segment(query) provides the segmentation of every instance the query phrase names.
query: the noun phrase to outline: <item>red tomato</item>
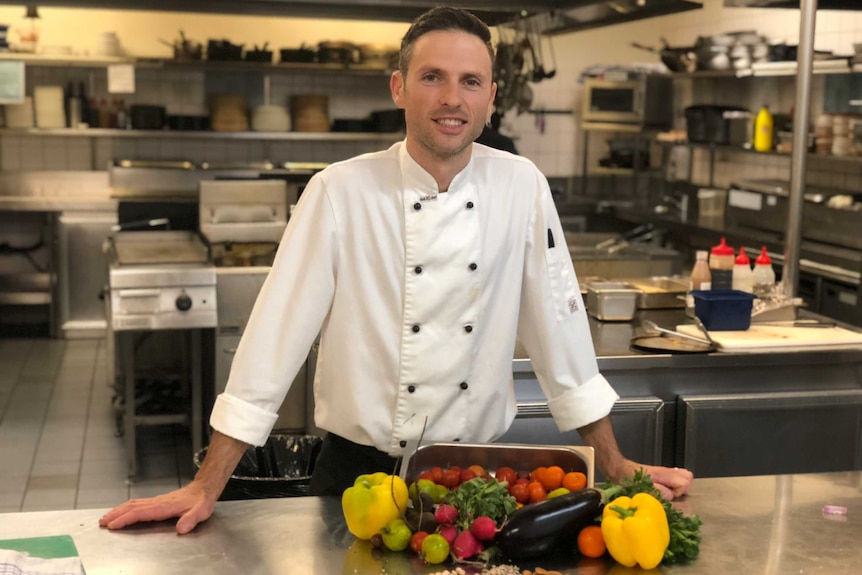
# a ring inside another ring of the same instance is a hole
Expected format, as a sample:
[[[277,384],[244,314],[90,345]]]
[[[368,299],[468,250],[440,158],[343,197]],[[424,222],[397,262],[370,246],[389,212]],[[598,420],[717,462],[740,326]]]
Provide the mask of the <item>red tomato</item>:
[[[463,483],[478,476],[476,474],[472,469],[463,469],[460,473],[460,483]]]
[[[451,489],[452,488],[457,487],[460,483],[460,473],[453,469],[448,469],[443,472],[441,482],[441,484]]]
[[[430,468],[429,472],[431,476],[430,479],[435,483],[440,484],[442,480],[443,474],[443,469],[438,466]]]
[[[432,480],[432,476],[430,471],[426,471],[419,474],[418,479]]]
[[[528,488],[526,484],[520,483],[515,483],[509,490],[510,495],[515,498],[517,502],[523,504],[529,502],[530,498],[530,493]]]
[[[517,479],[517,474],[513,468],[509,467],[501,467],[496,471],[495,476],[498,482],[506,482],[510,487],[514,484]]]

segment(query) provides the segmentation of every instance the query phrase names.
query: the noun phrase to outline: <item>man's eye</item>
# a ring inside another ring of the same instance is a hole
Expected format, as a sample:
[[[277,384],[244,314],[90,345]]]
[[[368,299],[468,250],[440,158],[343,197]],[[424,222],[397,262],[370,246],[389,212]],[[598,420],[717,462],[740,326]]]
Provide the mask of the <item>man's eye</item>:
[[[435,74],[429,73],[425,74],[422,78],[423,81],[432,81],[436,80],[437,76]]]
[[[468,79],[466,82],[468,86],[475,87],[479,87],[481,86],[481,82],[479,80],[475,79]]]

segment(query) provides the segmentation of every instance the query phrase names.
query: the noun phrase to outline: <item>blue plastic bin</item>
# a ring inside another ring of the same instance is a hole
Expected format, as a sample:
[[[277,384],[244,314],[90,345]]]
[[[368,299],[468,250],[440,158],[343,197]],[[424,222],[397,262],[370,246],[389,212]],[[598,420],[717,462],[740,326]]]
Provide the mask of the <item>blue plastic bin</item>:
[[[753,301],[757,296],[747,292],[736,290],[693,290],[692,295],[695,302],[695,314],[703,323],[707,330],[714,331],[728,331],[747,330],[750,326]]]

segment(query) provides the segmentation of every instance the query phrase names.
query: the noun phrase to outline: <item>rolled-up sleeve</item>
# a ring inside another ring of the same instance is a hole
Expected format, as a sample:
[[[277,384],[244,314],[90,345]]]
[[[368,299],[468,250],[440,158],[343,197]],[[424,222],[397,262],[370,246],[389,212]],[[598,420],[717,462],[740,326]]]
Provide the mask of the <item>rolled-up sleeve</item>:
[[[549,409],[559,429],[565,432],[594,422],[609,414],[614,404],[619,397],[599,371],[585,308],[560,222],[546,180],[538,174],[536,183],[542,191],[537,198],[527,234],[521,302],[518,329],[518,337],[528,353],[538,380],[548,400]]]
[[[213,428],[226,435],[253,445],[264,445],[278,417],[278,410],[320,330],[322,324],[330,309],[334,293],[338,251],[336,223],[322,178],[316,175],[306,188],[286,229],[270,272],[261,289],[235,355],[226,389],[216,400],[210,419]]]

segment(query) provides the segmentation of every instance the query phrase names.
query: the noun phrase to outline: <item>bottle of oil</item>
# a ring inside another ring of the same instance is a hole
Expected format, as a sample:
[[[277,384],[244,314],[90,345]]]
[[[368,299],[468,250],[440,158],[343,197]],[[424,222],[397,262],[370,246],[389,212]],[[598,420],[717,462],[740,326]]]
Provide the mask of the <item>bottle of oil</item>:
[[[761,109],[757,115],[755,120],[754,137],[753,145],[755,150],[761,152],[767,152],[772,150],[773,144],[774,120],[768,106],[763,105]]]

